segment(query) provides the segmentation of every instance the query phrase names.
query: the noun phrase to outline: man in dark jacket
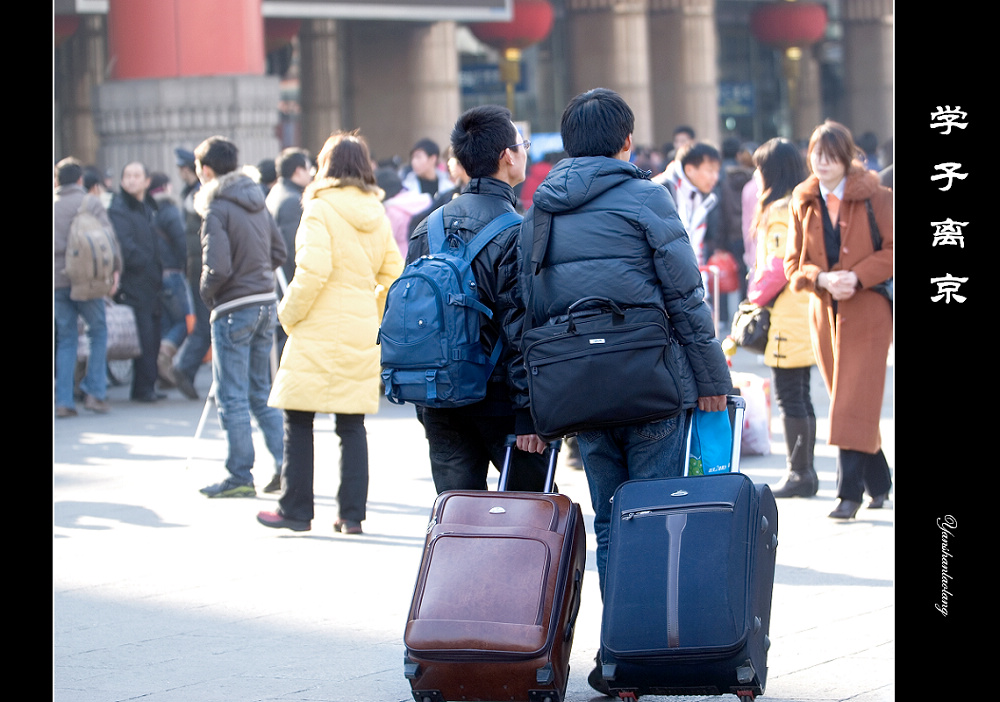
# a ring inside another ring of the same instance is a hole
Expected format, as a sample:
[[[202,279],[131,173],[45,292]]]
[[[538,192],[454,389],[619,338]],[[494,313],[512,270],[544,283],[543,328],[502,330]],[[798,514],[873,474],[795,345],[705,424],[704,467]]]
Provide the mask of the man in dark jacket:
[[[282,267],[286,285],[291,282],[295,271],[295,238],[302,214],[302,197],[305,187],[311,182],[314,170],[307,150],[291,146],[281,152],[275,162],[278,178],[266,196],[266,207],[275,220],[285,242],[287,257]],[[287,337],[282,327],[278,324],[276,331],[279,358]]]
[[[193,152],[180,148],[176,148],[178,174],[185,185],[181,192],[183,207],[187,248],[186,279],[190,291],[195,321],[193,329],[186,337],[175,357],[171,374],[171,379],[178,389],[189,399],[199,399],[194,385],[195,378],[211,346],[211,329],[209,319],[210,314],[198,292],[201,272],[201,246],[200,242],[201,218],[194,210],[194,198],[201,185],[195,170],[195,158]]]
[[[658,306],[666,310],[674,336],[683,350],[677,354],[684,409],[696,406],[709,411],[724,411],[731,382],[727,364],[716,336],[693,249],[667,189],[649,180],[649,174],[630,163],[634,112],[616,92],[597,88],[574,98],[563,113],[561,130],[564,147],[570,157],[557,162],[536,191],[520,230],[521,286],[533,327],[543,324],[551,317],[566,314],[569,306],[585,296],[608,297],[623,306]],[[598,570],[603,594],[611,512],[611,498],[619,484],[630,479],[682,476],[685,453],[684,412],[674,416],[654,422],[580,432],[578,440],[595,512]],[[531,262],[536,222],[550,227],[548,253],[538,272]],[[590,681],[603,683],[599,669]]]
[[[238,169],[238,149],[233,143],[218,135],[202,142],[195,150],[197,170],[203,184],[194,203],[203,220],[201,235],[203,256],[200,294],[211,314],[213,356],[212,367],[220,423],[226,432],[228,445],[226,467],[230,475],[220,483],[203,488],[201,492],[209,497],[253,497],[256,493],[251,472],[255,460],[250,421],[251,412],[263,434],[276,471],[280,471],[283,457],[283,428],[281,411],[267,405],[271,386],[270,357],[276,318],[275,268],[285,263],[285,244],[270,213],[265,209],[265,196],[258,183]]]
[[[534,433],[528,405],[526,376],[511,339],[518,336],[524,313],[517,294],[516,255],[517,225],[497,235],[472,261],[481,301],[495,313],[492,319],[483,321],[480,334],[488,357],[497,344],[503,344],[503,354],[488,385],[487,396],[480,402],[454,409],[422,408],[420,415],[429,444],[432,474],[438,493],[452,489],[486,489],[489,463],[501,467],[506,436],[518,435],[508,485],[512,490],[542,490],[547,466],[542,454],[546,445]],[[528,145],[513,123],[507,108],[491,105],[471,108],[458,119],[451,135],[452,150],[471,179],[461,195],[444,205],[445,235],[457,235],[467,242],[497,216],[515,210],[516,198],[513,187],[524,180]],[[425,219],[415,230],[408,247],[408,263],[428,253],[427,223]]]
[[[130,305],[134,310],[142,355],[135,359],[130,398],[136,402],[153,402],[165,396],[156,393],[157,363],[161,337],[161,309],[162,269],[158,236],[154,223],[156,206],[148,191],[150,180],[144,163],[132,162],[123,167],[119,192],[114,197],[108,210],[121,250],[123,265],[119,291],[115,299],[120,303]]]

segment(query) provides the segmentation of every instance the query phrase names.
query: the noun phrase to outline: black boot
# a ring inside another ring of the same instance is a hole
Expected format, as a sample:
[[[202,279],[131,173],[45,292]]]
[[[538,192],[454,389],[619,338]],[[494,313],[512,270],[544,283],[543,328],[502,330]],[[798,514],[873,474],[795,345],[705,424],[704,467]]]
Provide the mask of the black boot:
[[[819,481],[813,465],[816,424],[815,417],[785,417],[783,420],[787,454],[788,472],[781,482],[771,491],[775,498],[795,497],[811,497],[817,493]]]

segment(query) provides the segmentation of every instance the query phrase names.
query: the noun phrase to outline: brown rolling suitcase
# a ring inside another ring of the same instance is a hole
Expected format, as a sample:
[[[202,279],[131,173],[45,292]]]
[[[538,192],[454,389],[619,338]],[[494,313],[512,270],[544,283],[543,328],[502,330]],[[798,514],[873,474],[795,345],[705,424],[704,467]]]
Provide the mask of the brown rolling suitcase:
[[[586,536],[580,507],[566,496],[551,492],[559,441],[550,443],[546,493],[505,491],[514,439],[510,438],[499,491],[445,491],[435,501],[404,637],[405,648],[404,670],[416,702],[443,702],[447,700],[562,702],[565,696],[575,621],[579,608],[586,553]]]

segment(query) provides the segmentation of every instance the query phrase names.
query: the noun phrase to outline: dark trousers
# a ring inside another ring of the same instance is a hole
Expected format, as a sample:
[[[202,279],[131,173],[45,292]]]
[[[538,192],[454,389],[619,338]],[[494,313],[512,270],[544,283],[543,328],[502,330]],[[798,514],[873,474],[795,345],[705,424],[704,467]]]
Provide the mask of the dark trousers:
[[[438,494],[447,490],[486,490],[490,463],[496,466],[498,470],[502,467],[506,451],[506,438],[514,433],[514,416],[467,416],[456,410],[422,409],[421,417],[429,447],[432,476]],[[543,491],[547,470],[547,454],[528,453],[514,449],[507,489],[514,491]]]
[[[141,350],[140,356],[134,360],[133,375],[130,395],[132,399],[147,399],[155,396],[155,385],[158,376],[157,361],[161,338],[161,306],[158,294],[150,299],[122,295],[121,302],[132,307],[135,314],[138,334]]]
[[[889,492],[891,485],[890,471],[882,449],[873,454],[841,448],[838,457],[837,498],[862,503],[865,491],[871,496],[883,495]]]
[[[279,501],[279,513],[290,519],[310,521],[314,518],[314,412],[284,410],[284,456],[282,470],[282,492]],[[339,519],[360,522],[365,519],[369,477],[367,438],[363,415],[336,414],[335,419],[335,431],[340,440],[340,485],[337,496]]]
[[[799,368],[772,368],[772,387],[777,408],[781,417],[792,417],[797,418],[814,417],[814,409],[811,400],[810,380],[811,366]]]

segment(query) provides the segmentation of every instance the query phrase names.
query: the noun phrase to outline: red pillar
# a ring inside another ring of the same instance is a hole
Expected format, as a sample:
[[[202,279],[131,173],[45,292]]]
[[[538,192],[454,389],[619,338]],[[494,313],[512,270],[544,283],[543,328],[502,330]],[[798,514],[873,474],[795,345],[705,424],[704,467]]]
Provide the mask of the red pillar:
[[[171,78],[218,75],[263,75],[265,71],[264,26],[260,0],[109,0],[108,27],[109,59],[112,64],[112,80]]]

